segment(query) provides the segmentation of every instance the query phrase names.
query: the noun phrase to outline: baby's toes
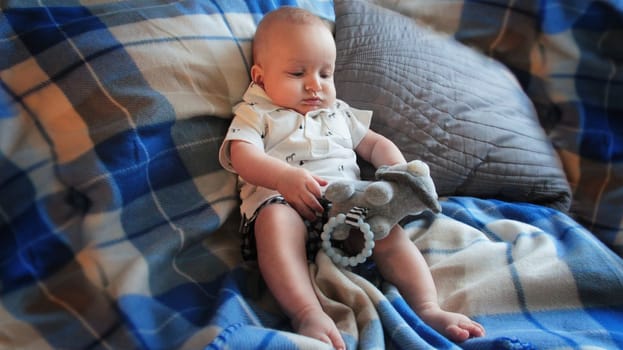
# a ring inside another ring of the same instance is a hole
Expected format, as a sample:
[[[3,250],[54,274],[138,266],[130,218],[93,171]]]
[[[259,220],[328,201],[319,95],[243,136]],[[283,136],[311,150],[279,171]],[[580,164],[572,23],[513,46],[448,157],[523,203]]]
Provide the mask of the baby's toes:
[[[466,340],[470,338],[470,331],[466,329],[462,328],[458,325],[449,325],[445,330],[445,335],[450,339],[455,342],[461,342]]]
[[[461,327],[468,331],[470,335],[470,337],[481,337],[485,335],[485,330],[483,326],[476,322],[469,320],[471,321],[465,324],[461,324]]]
[[[461,322],[457,325],[449,325],[446,329],[446,335],[452,340],[456,342],[461,342],[466,340],[472,337],[481,337],[485,335],[485,331],[483,327],[478,323],[470,320],[463,322]]]

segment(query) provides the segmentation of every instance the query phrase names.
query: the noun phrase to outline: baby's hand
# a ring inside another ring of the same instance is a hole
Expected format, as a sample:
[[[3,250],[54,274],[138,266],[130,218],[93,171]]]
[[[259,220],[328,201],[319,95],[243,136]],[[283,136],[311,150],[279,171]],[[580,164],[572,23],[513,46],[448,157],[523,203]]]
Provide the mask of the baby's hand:
[[[289,204],[297,210],[301,216],[311,221],[316,220],[316,212],[322,212],[323,208],[318,199],[322,196],[321,187],[326,185],[327,181],[308,172],[307,170],[299,168],[291,168],[281,174],[277,182],[277,189]]]

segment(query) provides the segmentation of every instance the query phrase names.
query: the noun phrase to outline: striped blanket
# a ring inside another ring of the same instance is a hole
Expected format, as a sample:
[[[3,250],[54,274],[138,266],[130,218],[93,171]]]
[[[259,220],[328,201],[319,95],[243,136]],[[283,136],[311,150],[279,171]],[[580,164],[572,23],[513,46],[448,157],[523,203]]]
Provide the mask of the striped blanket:
[[[335,19],[333,1],[283,0],[0,1],[0,345],[1,349],[321,349],[326,345],[294,333],[252,263],[241,262],[236,177],[220,168],[217,155],[231,116],[231,106],[239,100],[248,83],[251,42],[256,25],[265,13],[281,5],[302,6],[329,20]],[[514,47],[500,33],[488,53],[511,66],[542,116],[548,102],[552,109],[542,120],[574,180],[574,209],[569,214],[538,205],[471,196],[449,196],[441,200],[443,212],[435,217],[428,214],[405,221],[405,227],[430,264],[442,307],[467,314],[485,326],[488,335],[455,345],[421,322],[394,287],[382,280],[371,262],[351,270],[339,269],[321,252],[309,267],[317,291],[351,349],[623,349],[623,260],[615,252],[621,245],[621,134],[621,55],[623,5],[617,2],[547,1],[510,2],[378,1],[475,46],[486,43],[469,34],[506,32],[516,23],[544,33],[539,42],[548,59],[539,69],[535,55],[512,55],[508,50],[526,43],[519,39]],[[576,90],[555,90],[564,82],[575,82]],[[583,55],[582,44],[589,44],[600,53]],[[581,57],[571,65],[566,49]],[[595,70],[594,59],[610,63]],[[533,33],[520,28],[513,35]],[[484,25],[493,32],[477,30]]]

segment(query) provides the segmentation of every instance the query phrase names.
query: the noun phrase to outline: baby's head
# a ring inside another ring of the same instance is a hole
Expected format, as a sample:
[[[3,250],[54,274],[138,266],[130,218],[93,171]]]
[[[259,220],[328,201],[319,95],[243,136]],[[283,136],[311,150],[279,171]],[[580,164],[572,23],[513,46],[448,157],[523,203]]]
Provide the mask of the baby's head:
[[[253,43],[253,54],[254,64],[251,70],[251,78],[257,84],[263,87],[266,93],[276,105],[293,109],[303,114],[316,109],[332,107],[335,103],[336,95],[333,77],[336,55],[336,48],[332,33],[328,26],[322,19],[303,9],[291,7],[282,7],[267,14],[259,24]]]

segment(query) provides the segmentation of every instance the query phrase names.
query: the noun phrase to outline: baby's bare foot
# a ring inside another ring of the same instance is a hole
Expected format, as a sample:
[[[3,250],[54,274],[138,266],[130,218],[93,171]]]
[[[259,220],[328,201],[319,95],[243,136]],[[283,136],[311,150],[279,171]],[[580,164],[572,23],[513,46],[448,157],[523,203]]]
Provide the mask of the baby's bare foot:
[[[485,335],[485,330],[480,324],[470,319],[465,315],[457,313],[444,311],[437,304],[429,303],[416,310],[416,311],[423,321],[436,330],[453,341],[457,342],[461,342],[473,337],[480,337]]]
[[[336,350],[344,350],[346,347],[337,327],[333,321],[322,309],[309,308],[301,311],[292,319],[292,324],[298,334],[299,334],[311,337],[332,345]]]

